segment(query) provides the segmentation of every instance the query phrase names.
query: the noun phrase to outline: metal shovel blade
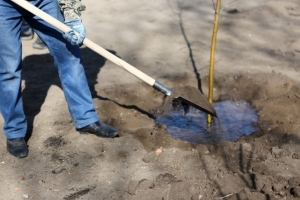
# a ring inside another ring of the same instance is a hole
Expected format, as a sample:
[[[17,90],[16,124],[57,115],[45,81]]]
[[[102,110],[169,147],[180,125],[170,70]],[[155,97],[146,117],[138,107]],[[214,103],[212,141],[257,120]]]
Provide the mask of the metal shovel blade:
[[[204,112],[212,115],[217,117],[216,111],[215,110],[212,105],[208,102],[207,97],[201,93],[198,89],[190,86],[176,86],[172,88],[172,92],[170,96],[171,97],[175,99],[177,99],[198,109]]]

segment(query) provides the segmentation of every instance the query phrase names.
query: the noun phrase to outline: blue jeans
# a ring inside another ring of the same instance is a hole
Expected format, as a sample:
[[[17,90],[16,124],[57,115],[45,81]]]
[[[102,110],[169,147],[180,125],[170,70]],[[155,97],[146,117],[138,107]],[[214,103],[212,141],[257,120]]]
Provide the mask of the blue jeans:
[[[62,36],[62,32],[15,4],[9,0],[0,0],[0,91],[0,111],[4,119],[3,131],[7,138],[11,139],[25,136],[27,129],[27,121],[23,109],[23,105],[21,93],[21,89],[22,53],[22,46],[20,36],[20,31],[23,17],[44,42],[47,46],[54,59],[54,63],[57,68],[66,100],[68,104],[69,111],[74,123],[75,128],[81,128],[99,120],[98,116],[95,110],[81,59],[81,55],[79,47],[70,45]],[[58,4],[56,0],[31,0],[30,2],[34,5],[55,18],[63,22],[63,18]]]

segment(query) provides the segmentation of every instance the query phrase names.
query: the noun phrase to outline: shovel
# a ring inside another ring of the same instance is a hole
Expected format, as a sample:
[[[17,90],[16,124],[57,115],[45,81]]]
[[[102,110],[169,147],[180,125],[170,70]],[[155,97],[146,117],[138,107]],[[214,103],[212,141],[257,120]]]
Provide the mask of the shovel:
[[[193,87],[189,86],[177,86],[171,89],[142,72],[126,62],[104,49],[87,38],[84,38],[83,44],[89,48],[112,62],[126,70],[130,73],[137,77],[151,86],[155,89],[161,92],[166,95],[170,98],[174,99],[180,102],[183,102],[196,108],[206,113],[216,116],[216,111],[208,101],[206,97],[197,89]],[[10,0],[13,2],[47,22],[63,32],[67,32],[71,30],[70,28],[61,22],[24,0]]]

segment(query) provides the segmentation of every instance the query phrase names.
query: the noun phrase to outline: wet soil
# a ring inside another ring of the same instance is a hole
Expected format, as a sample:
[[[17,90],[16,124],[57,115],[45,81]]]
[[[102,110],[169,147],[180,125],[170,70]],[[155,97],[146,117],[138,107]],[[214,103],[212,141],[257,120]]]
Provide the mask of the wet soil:
[[[216,144],[201,144],[182,141],[169,135],[166,125],[160,125],[155,122],[155,117],[164,100],[163,95],[127,72],[83,46],[81,49],[87,76],[96,108],[102,121],[116,127],[120,132],[120,137],[109,139],[98,138],[92,135],[80,135],[73,126],[53,61],[47,50],[36,50],[31,47],[33,41],[23,41],[23,88],[24,106],[29,126],[28,134],[29,156],[23,159],[17,159],[7,153],[3,133],[0,142],[0,199],[63,199],[67,200],[84,199],[90,200],[111,199],[138,200],[142,199],[173,200],[203,200],[220,199],[241,200],[300,199],[300,176],[299,172],[300,160],[300,84],[299,80],[300,42],[300,2],[295,0],[279,1],[260,0],[246,1],[238,1],[226,6],[230,1],[224,1],[220,19],[215,66],[214,97],[215,102],[230,100],[234,101],[243,100],[249,103],[258,114],[257,131],[248,136],[244,136],[234,141],[228,141]],[[90,0],[84,0],[87,10],[82,17],[87,29],[87,37],[149,75],[170,87],[186,85],[202,89],[207,96],[209,55],[214,13],[212,1],[154,1],[134,0],[127,2],[112,0],[95,2]],[[0,118],[0,127],[4,123]]]

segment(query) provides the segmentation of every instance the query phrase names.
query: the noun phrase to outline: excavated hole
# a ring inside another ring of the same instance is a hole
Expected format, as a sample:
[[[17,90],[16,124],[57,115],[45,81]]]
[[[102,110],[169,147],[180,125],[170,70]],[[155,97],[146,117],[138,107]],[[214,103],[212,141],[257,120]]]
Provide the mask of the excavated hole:
[[[205,144],[214,144],[222,142],[235,140],[244,135],[248,135],[259,129],[257,126],[258,116],[250,104],[243,100],[234,101],[232,100],[228,100],[215,103],[212,104],[218,114],[218,118],[214,118],[210,127],[207,126],[207,114],[192,107],[186,108],[188,107],[177,102],[175,102],[171,105],[173,109],[169,109],[168,113],[161,116],[157,116],[156,121],[159,124],[166,124],[168,133],[174,137],[186,141]]]
[[[190,107],[189,110],[185,105],[181,106],[180,102],[176,102],[171,105],[172,109],[170,109],[162,115],[156,115],[156,123],[162,125],[166,125],[168,133],[172,136],[181,140],[195,143],[208,144],[216,144],[225,141],[234,141],[243,136],[254,135],[261,135],[270,132],[276,133],[289,132],[293,133],[298,130],[298,124],[295,117],[299,114],[295,111],[299,109],[299,103],[300,93],[299,84],[293,81],[287,77],[280,74],[272,74],[272,76],[265,74],[245,74],[241,75],[232,75],[220,76],[215,78],[215,84],[214,101],[213,105],[219,118],[214,118],[211,128],[207,128],[207,115],[200,111]],[[208,82],[207,79],[202,82]]]

